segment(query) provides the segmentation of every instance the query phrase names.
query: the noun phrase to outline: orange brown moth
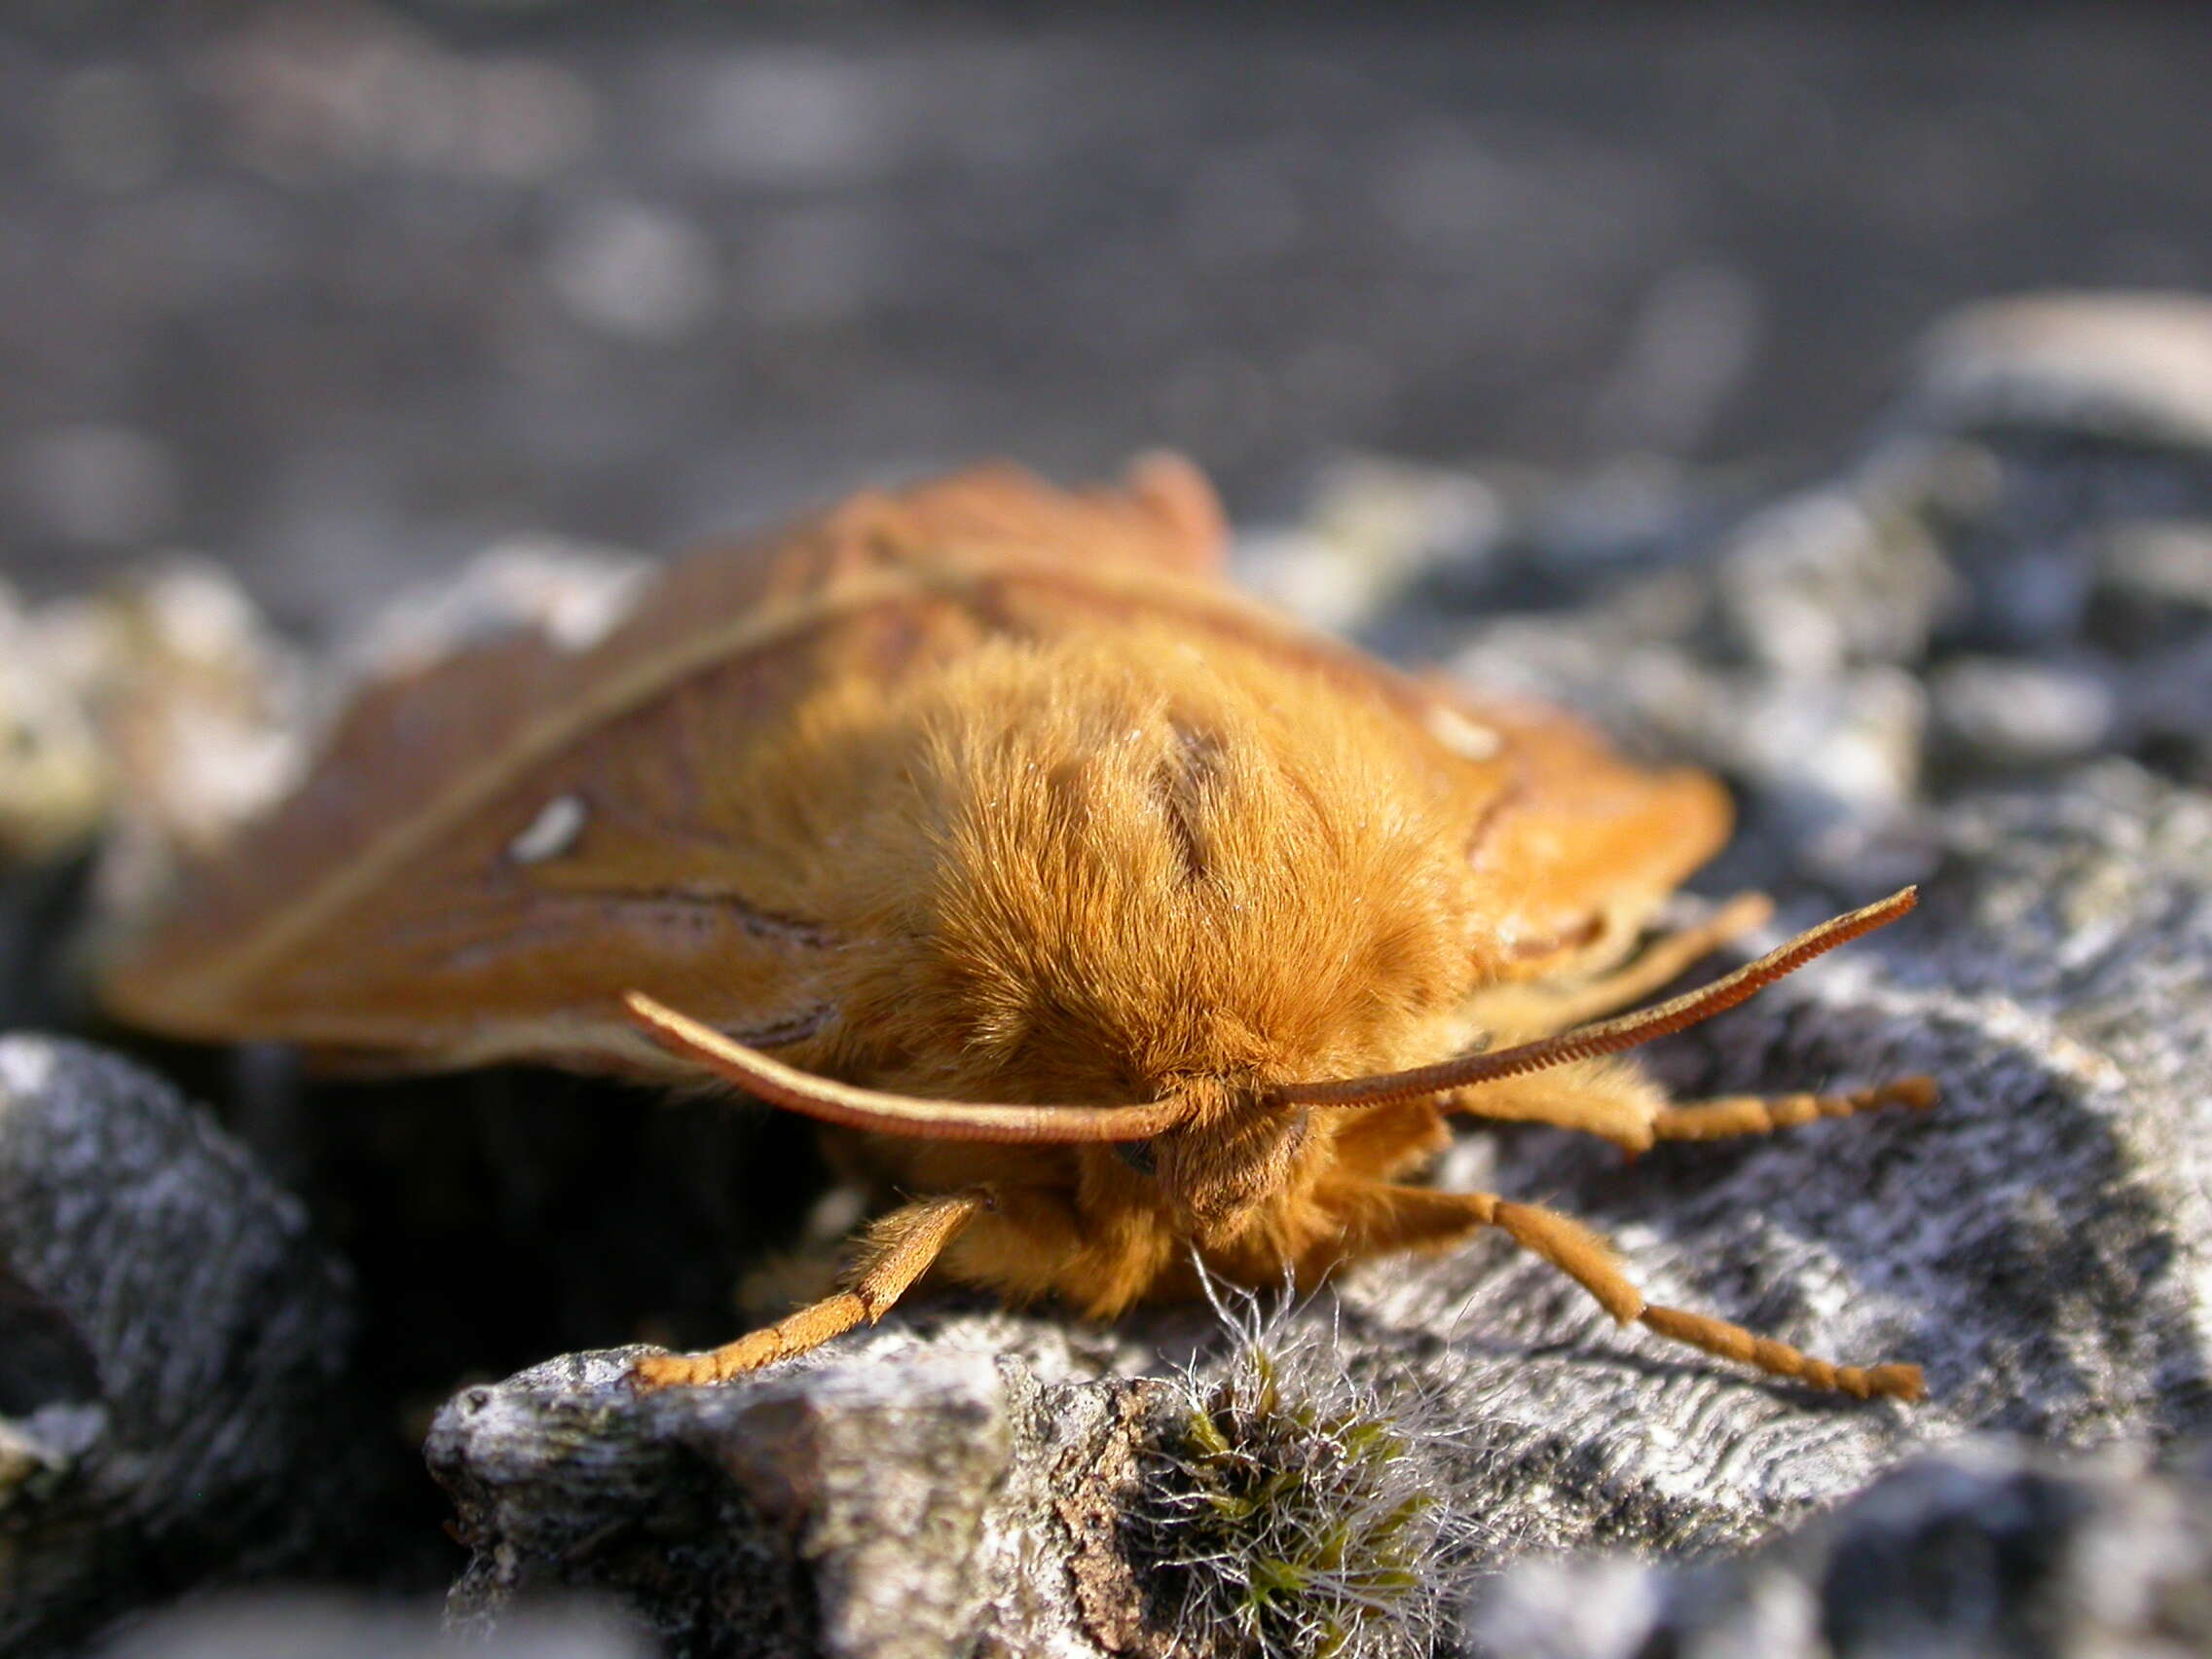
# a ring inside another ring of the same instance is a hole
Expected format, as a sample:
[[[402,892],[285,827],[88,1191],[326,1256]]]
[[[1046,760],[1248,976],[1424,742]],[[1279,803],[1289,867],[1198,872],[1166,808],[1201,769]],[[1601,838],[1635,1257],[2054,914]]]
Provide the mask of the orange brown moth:
[[[825,1123],[833,1159],[880,1198],[843,1291],[713,1352],[640,1360],[639,1385],[717,1382],[804,1351],[886,1310],[925,1272],[1109,1317],[1140,1301],[1197,1295],[1202,1272],[1243,1284],[1311,1283],[1343,1262],[1501,1231],[1578,1280],[1615,1318],[1779,1376],[1862,1397],[1919,1395],[1916,1366],[1839,1367],[1704,1315],[1645,1304],[1598,1236],[1549,1209],[1406,1183],[1448,1141],[1448,1114],[1563,1125],[1640,1152],[1657,1141],[1741,1135],[1935,1096],[1925,1078],[1856,1092],[1675,1103],[1616,1052],[1720,1012],[1814,956],[1904,913],[1911,891],[1824,924],[1699,991],[1621,1014],[1768,912],[1755,896],[1635,950],[1658,904],[1726,838],[1731,810],[1714,778],[1628,765],[1577,721],[1540,706],[1467,702],[1277,616],[1223,581],[1224,523],[1209,485],[1184,461],[1153,457],[1117,489],[1065,494],[1005,466],[852,500],[759,542],[676,566],[617,631],[579,652],[533,640],[479,650],[360,697],[303,791],[240,841],[106,985],[115,1012],[196,1040],[276,1039],[423,1069],[524,1059],[693,1084],[707,1076]]]

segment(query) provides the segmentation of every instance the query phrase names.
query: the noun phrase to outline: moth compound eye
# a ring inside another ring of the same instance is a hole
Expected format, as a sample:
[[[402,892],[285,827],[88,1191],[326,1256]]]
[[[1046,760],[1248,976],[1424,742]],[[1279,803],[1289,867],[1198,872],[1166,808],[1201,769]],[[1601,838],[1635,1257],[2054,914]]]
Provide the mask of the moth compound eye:
[[[535,865],[562,856],[573,848],[588,820],[588,809],[581,796],[567,793],[548,801],[527,827],[510,841],[506,850],[509,861],[520,866]]]

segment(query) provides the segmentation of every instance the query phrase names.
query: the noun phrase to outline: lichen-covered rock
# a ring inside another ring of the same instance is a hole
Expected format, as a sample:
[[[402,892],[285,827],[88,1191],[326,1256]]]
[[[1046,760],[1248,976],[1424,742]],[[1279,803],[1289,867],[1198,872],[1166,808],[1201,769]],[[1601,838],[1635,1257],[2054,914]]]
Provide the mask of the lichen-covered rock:
[[[474,1560],[451,1597],[451,1618],[464,1630],[498,1630],[516,1597],[559,1587],[620,1592],[676,1653],[716,1657],[862,1653],[916,1659],[960,1652],[1085,1652],[1084,1613],[1069,1567],[1081,1527],[1068,1518],[1111,1437],[1130,1432],[1121,1403],[1135,1383],[1044,1383],[1079,1368],[1074,1345],[1052,1324],[979,1313],[941,1324],[927,1342],[895,1325],[741,1386],[634,1394],[622,1380],[635,1349],[571,1356],[458,1395],[437,1418],[425,1451],[432,1472],[453,1496]]]
[[[1904,1464],[1840,1509],[1745,1558],[1694,1568],[1647,1566],[1620,1556],[1525,1562],[1481,1585],[1469,1605],[1466,1638],[1474,1659],[1627,1659],[1658,1651],[1692,1659],[1893,1659],[1899,1655],[1983,1655],[1995,1659],[2181,1659],[2212,1649],[2212,1483],[2201,1448],[2160,1466],[2135,1451],[2069,1460],[2021,1442],[1977,1441]]]
[[[310,1235],[304,1211],[256,1170],[239,1147],[166,1086],[121,1060],[75,1043],[22,1035],[0,1038],[0,1646],[13,1655],[46,1653],[132,1607],[205,1582],[329,1565],[331,1551],[379,1509],[370,1428],[347,1401],[352,1324],[346,1273]]]

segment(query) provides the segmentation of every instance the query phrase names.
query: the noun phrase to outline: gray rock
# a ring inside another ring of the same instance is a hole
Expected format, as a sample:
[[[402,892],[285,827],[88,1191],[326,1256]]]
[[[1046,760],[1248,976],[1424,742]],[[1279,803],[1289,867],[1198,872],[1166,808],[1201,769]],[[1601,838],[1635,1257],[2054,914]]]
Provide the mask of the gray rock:
[[[129,1608],[198,1584],[324,1565],[349,1530],[343,1517],[373,1515],[383,1494],[367,1469],[368,1427],[345,1401],[352,1330],[347,1274],[309,1235],[305,1214],[197,1109],[137,1068],[81,1045],[32,1036],[0,1037],[0,1645],[13,1655],[49,1652]]]
[[[1795,679],[1833,678],[1854,664],[1913,662],[1922,658],[1951,598],[1955,578],[1919,504],[1937,458],[1913,448],[1880,453],[1836,483],[1788,498],[1749,517],[1721,550],[1714,572],[1714,602],[1722,649]]]
[[[497,1634],[477,1642],[444,1632],[433,1608],[294,1591],[222,1596],[135,1624],[96,1647],[92,1659],[293,1659],[304,1654],[318,1659],[649,1659],[655,1648],[633,1625],[602,1604],[574,1598],[524,1607]]]
[[[2212,1482],[2201,1450],[2160,1468],[2136,1452],[2064,1460],[2027,1444],[1990,1439],[1908,1462],[1836,1512],[1744,1559],[1694,1568],[1652,1567],[1618,1557],[1525,1562],[1481,1585],[1470,1602],[1466,1636],[1472,1654],[1529,1659],[1625,1659],[1661,1650],[1687,1659],[1946,1659],[1951,1656],[2099,1655],[2101,1659],[2178,1659],[2212,1648]]]
[[[1086,1501],[1111,1530],[1124,1505],[1090,1492],[1111,1442],[1125,1446],[1146,1383],[1044,1382],[1083,1368],[1065,1331],[1051,1323],[982,1313],[940,1323],[922,1341],[903,1321],[741,1386],[635,1395],[621,1380],[635,1348],[572,1356],[458,1395],[439,1415],[424,1450],[433,1474],[454,1497],[473,1560],[448,1604],[456,1627],[482,1634],[504,1628],[514,1598],[553,1587],[620,1592],[677,1654],[753,1655],[1088,1652],[1080,1577],[1064,1565],[1078,1556]]]
[[[474,1560],[448,1603],[452,1623],[465,1633],[502,1632],[522,1599],[557,1587],[620,1593],[678,1655],[1114,1654],[1148,1659],[1205,1654],[1339,1652],[1350,1659],[1426,1651],[1446,1624],[1471,1527],[1443,1497],[1460,1431],[1446,1400],[1374,1369],[1314,1311],[1256,1297],[1226,1300],[1227,1332],[1206,1311],[1161,1310],[1105,1334],[1047,1318],[923,1308],[746,1384],[637,1395],[620,1380],[637,1348],[572,1356],[459,1395],[438,1417],[425,1451],[433,1473],[454,1497]],[[1309,1593],[1284,1598],[1281,1582],[1303,1571]]]
[[[2108,667],[2092,662],[1998,657],[1960,653],[1934,670],[1927,688],[1933,723],[1932,744],[1938,763],[1957,769],[2036,769],[2085,759],[2108,747],[2117,730],[2121,687]]]
[[[2197,294],[2059,294],[2008,299],[1970,307],[1953,316],[1924,342],[1916,400],[1921,420],[1936,426],[2033,428],[2138,443],[2212,447],[2212,302]]]

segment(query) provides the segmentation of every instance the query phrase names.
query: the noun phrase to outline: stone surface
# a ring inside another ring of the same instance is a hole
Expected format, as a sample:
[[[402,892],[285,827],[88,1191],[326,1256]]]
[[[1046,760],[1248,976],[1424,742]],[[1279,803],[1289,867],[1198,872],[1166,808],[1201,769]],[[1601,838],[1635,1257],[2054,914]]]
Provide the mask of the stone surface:
[[[654,1646],[632,1623],[600,1604],[574,1599],[534,1604],[516,1613],[499,1633],[478,1641],[444,1631],[434,1609],[294,1591],[220,1597],[135,1624],[94,1649],[92,1659],[650,1659]]]
[[[1121,1405],[1140,1383],[1058,1382],[1079,1367],[1067,1332],[1000,1315],[977,1315],[940,1330],[927,1345],[892,1327],[747,1387],[635,1395],[621,1380],[635,1348],[573,1356],[459,1395],[439,1414],[424,1451],[432,1472],[453,1496],[474,1560],[451,1597],[450,1617],[461,1630],[498,1631],[516,1595],[562,1586],[622,1593],[676,1653],[706,1655],[866,1653],[916,1659],[955,1652],[1087,1653],[1077,1592],[1067,1567],[1076,1537],[1059,1505],[1075,1503],[1111,1436],[1127,1433]]]
[[[332,1567],[342,1546],[358,1547],[388,1499],[373,1473],[374,1428],[348,1400],[352,1321],[347,1273],[310,1235],[304,1211],[255,1169],[237,1145],[166,1085],[119,1059],[69,1042],[20,1035],[0,1038],[0,1647],[22,1656],[51,1652],[130,1608],[203,1583]]]
[[[2156,294],[2037,296],[1981,304],[1958,313],[1931,336],[1923,350],[1920,395],[1923,418],[1942,425],[2067,431],[2123,442],[2203,449],[2212,443],[2212,300],[2189,293]]]
[[[462,1632],[504,1632],[518,1601],[556,1587],[620,1594],[678,1655],[1124,1655],[1143,1659],[1317,1651],[1324,1631],[1347,1659],[1424,1651],[1447,1619],[1472,1529],[1458,1509],[1434,1502],[1457,1454],[1460,1428],[1444,1394],[1402,1387],[1403,1377],[1355,1378],[1374,1358],[1303,1309],[1236,1297],[1225,1327],[1204,1311],[1167,1310],[1108,1333],[994,1311],[923,1310],[739,1386],[635,1394],[621,1380],[636,1348],[571,1356],[460,1394],[439,1414],[425,1449],[431,1471],[453,1496],[473,1560],[448,1605]],[[1327,1556],[1342,1588],[1306,1600],[1270,1595],[1271,1576]],[[1262,1489],[1275,1495],[1253,1516],[1226,1506]]]
[[[2159,1466],[2129,1452],[2069,1461],[2020,1442],[1979,1441],[1906,1463],[1837,1511],[1745,1558],[1703,1567],[1647,1567],[1622,1557],[1527,1562],[1484,1583],[1472,1598],[1465,1636],[1473,1659],[1628,1659],[1660,1651],[1689,1659],[1894,1659],[1900,1655],[2097,1656],[2101,1659],[2179,1659],[2212,1648],[2212,1482],[2201,1447]]]

